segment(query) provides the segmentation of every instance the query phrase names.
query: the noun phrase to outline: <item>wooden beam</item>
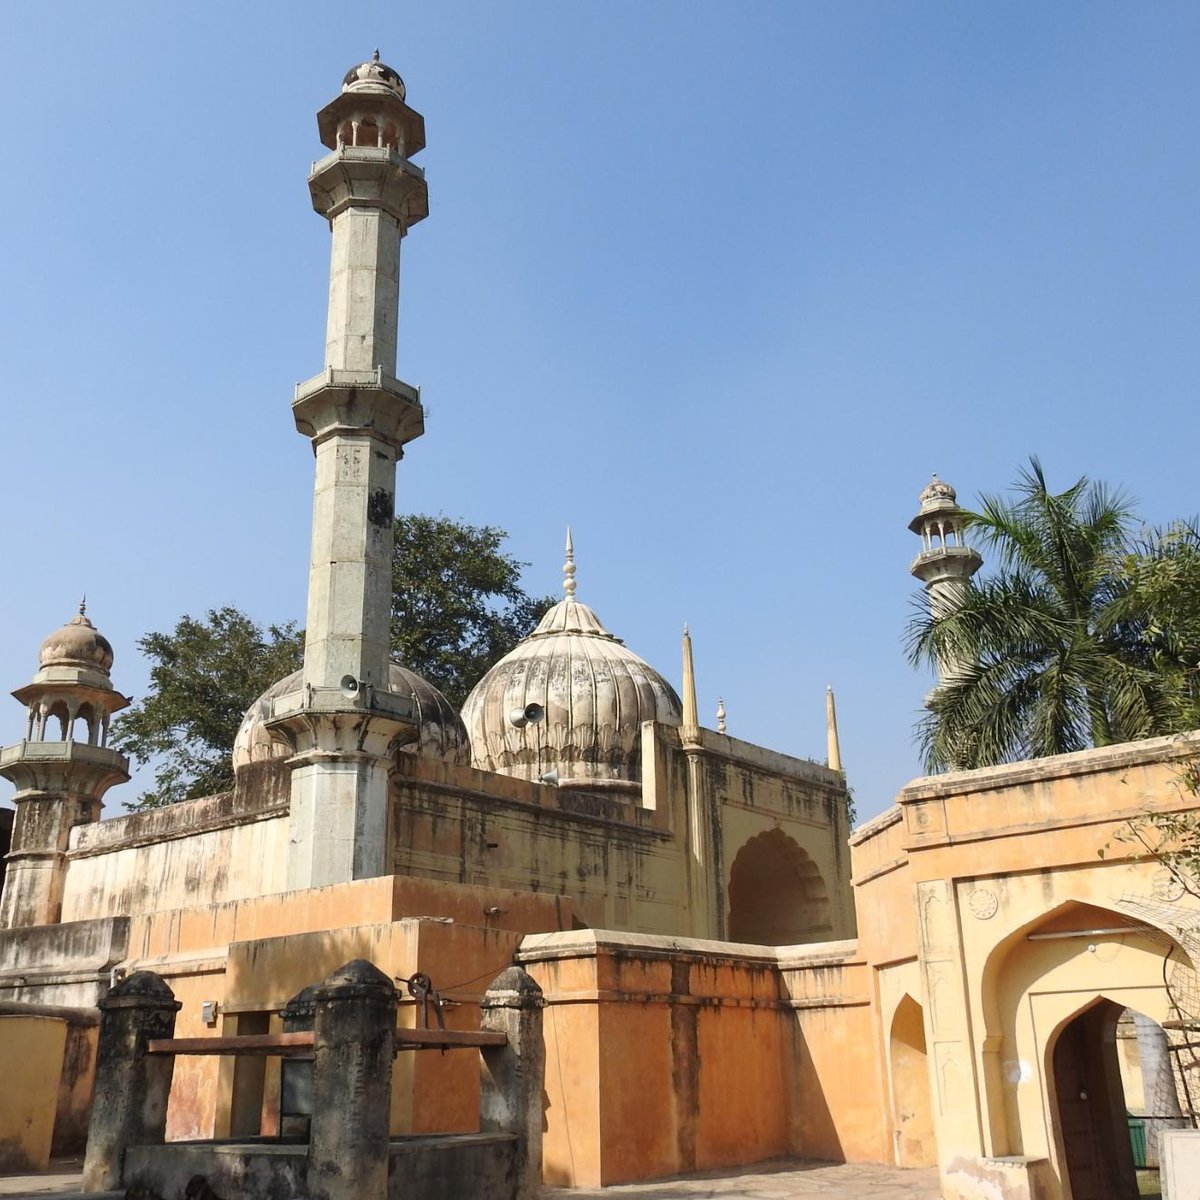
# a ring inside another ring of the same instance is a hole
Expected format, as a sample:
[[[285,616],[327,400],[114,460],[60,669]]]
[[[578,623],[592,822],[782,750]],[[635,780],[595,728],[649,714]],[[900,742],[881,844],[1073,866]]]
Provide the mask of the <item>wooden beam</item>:
[[[218,1056],[241,1055],[312,1058],[315,1035],[310,1031],[288,1033],[160,1039],[151,1039],[147,1045],[147,1053],[161,1055],[211,1055]],[[506,1035],[500,1031],[398,1028],[395,1033],[396,1050],[476,1048],[506,1044]]]
[[[398,1028],[395,1033],[395,1044],[398,1049],[453,1048],[493,1046],[507,1044],[507,1037],[503,1032],[479,1030],[466,1031],[442,1029]]]
[[[314,1034],[310,1031],[288,1033],[244,1035],[240,1036],[157,1039],[151,1039],[147,1045],[147,1053],[154,1054],[195,1055],[273,1055],[292,1058],[312,1058]]]

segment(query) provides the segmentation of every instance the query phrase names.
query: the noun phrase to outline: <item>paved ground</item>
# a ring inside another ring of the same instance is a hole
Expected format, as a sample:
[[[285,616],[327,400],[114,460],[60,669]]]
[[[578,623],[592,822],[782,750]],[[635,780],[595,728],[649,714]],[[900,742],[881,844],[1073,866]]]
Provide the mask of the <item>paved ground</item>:
[[[713,1172],[670,1181],[593,1190],[544,1188],[543,1200],[617,1200],[621,1197],[645,1197],[649,1200],[720,1200],[787,1200],[812,1196],[838,1197],[842,1200],[939,1200],[936,1170],[905,1171],[873,1166],[810,1164],[789,1161],[761,1165],[738,1172]],[[16,1200],[21,1198],[48,1197],[65,1200],[78,1195],[81,1180],[79,1163],[57,1163],[47,1173],[30,1176],[0,1176],[0,1197]],[[107,1193],[118,1198],[122,1193]]]
[[[590,1190],[544,1188],[543,1200],[617,1200],[621,1197],[644,1197],[648,1200],[701,1200],[705,1198],[726,1198],[730,1200],[786,1200],[814,1196],[838,1197],[842,1200],[940,1200],[937,1170],[900,1170],[875,1166],[822,1164],[788,1161],[760,1165],[736,1172],[722,1171],[689,1176],[685,1179]]]

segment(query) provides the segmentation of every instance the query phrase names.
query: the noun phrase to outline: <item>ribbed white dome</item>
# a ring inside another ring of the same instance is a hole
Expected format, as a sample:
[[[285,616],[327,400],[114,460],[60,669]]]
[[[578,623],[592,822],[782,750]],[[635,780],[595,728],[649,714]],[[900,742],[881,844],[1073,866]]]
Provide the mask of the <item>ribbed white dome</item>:
[[[545,614],[535,631],[489,671],[469,695],[463,710],[475,767],[530,779],[554,769],[559,772],[560,782],[574,786],[600,786],[617,781],[636,782],[641,778],[640,727],[645,720],[680,725],[682,704],[674,690],[662,676],[606,630],[592,609],[575,599],[574,560],[568,540],[566,597]],[[518,727],[509,719],[513,709],[540,704],[546,712],[543,722]]]
[[[397,694],[411,694],[415,702],[418,727],[417,737],[398,748],[403,751],[415,753],[420,757],[436,758],[458,765],[470,763],[470,753],[466,730],[459,715],[443,694],[424,678],[395,662],[389,663],[389,687]],[[234,743],[232,761],[235,771],[244,764],[270,758],[285,757],[291,753],[285,745],[272,739],[264,726],[271,700],[299,689],[303,671],[297,671],[276,683],[260,696],[245,714]]]

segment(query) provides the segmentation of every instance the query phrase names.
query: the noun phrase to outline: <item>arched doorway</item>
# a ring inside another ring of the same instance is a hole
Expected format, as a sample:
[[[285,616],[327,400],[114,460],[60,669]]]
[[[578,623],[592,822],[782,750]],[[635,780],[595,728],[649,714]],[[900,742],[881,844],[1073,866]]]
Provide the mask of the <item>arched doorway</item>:
[[[728,890],[729,902],[728,936],[730,940],[765,945],[786,945],[805,941],[830,928],[829,901],[825,883],[816,864],[794,839],[778,829],[771,829],[749,839],[738,852],[732,865]]]
[[[935,1165],[937,1161],[922,1008],[912,997],[906,994],[897,1007],[892,1023],[890,1049],[896,1164],[901,1167],[922,1167]]]
[[[1055,1040],[1051,1056],[1057,1128],[1063,1156],[1064,1182],[1069,1183],[1071,1200],[1125,1200],[1139,1196],[1129,1132],[1116,1036],[1123,1007],[1103,998],[1067,1022]]]

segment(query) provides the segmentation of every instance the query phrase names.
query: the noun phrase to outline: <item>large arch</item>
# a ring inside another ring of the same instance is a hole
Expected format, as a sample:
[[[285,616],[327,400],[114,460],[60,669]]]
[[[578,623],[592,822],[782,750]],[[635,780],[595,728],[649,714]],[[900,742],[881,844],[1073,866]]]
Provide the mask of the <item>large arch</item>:
[[[830,904],[826,885],[815,862],[795,840],[777,827],[752,836],[739,850],[732,864],[728,888],[728,936],[730,940],[765,945],[787,945],[805,941],[830,928]]]
[[[896,1007],[892,1022],[889,1043],[896,1164],[901,1167],[923,1167],[936,1165],[937,1159],[923,1013],[920,1005],[907,992]]]
[[[1176,939],[1153,915],[1075,898],[1059,904],[1001,937],[987,955],[980,977],[985,1039],[981,1066],[990,1155],[1048,1156],[1067,1193],[1069,1142],[1076,1137],[1075,1128],[1086,1116],[1091,1130],[1101,1120],[1099,1108],[1059,1110],[1062,1073],[1085,1042],[1104,1063],[1105,1080],[1115,1070],[1118,1082],[1099,1093],[1108,1102],[1122,1095],[1115,1035],[1115,1019],[1128,1007],[1162,1024],[1171,1014],[1162,972],[1169,953],[1191,965]],[[1057,1061],[1054,1052],[1060,1032],[1092,1009],[1104,1012],[1075,1026]],[[1104,1056],[1097,1050],[1103,1033]],[[1095,1088],[1076,1088],[1091,1096]]]

